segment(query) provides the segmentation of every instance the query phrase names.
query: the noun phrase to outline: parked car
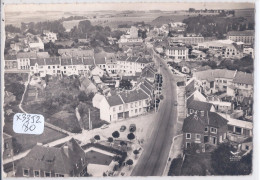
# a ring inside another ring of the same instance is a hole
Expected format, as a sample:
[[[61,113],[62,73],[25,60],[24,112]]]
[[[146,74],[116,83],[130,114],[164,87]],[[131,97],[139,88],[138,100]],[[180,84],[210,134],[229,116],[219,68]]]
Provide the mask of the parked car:
[[[124,132],[126,130],[126,126],[124,125],[122,125],[120,129],[120,132]]]
[[[129,127],[129,131],[131,132],[135,132],[136,130],[136,125],[135,124],[131,124]]]
[[[109,127],[109,125],[107,124],[105,124],[101,126],[101,129],[105,129]]]

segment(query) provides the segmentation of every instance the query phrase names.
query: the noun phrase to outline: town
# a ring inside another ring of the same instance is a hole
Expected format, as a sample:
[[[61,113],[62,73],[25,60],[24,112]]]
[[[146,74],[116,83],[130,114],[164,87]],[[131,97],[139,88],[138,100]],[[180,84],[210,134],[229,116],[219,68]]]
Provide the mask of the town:
[[[7,12],[5,16],[10,17],[5,23],[4,76],[3,168],[5,177],[68,177],[139,176],[248,175],[252,173],[253,131],[254,57],[255,30],[254,9],[243,9],[238,9],[200,9],[190,8],[186,10],[167,12],[159,10],[141,11],[93,11],[80,14],[63,12],[55,19],[28,21],[30,14],[18,23],[12,21],[20,12]],[[44,131],[41,135],[19,134],[13,131],[13,118],[16,113],[39,114],[44,117]]]

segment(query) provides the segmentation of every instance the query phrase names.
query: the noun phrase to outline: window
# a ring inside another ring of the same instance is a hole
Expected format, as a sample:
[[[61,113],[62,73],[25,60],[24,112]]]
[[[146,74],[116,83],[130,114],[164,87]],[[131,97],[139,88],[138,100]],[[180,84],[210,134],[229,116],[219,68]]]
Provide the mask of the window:
[[[186,133],[186,139],[191,139],[191,134],[190,133]]]
[[[191,114],[195,111],[193,109],[189,109],[190,114]]]
[[[57,73],[60,73],[60,70],[57,70]]]
[[[208,127],[205,127],[205,130],[203,131],[208,132]]]
[[[48,69],[50,69],[50,66],[48,66]]]
[[[204,111],[200,111],[200,114],[203,118],[204,114]]]
[[[23,172],[23,176],[29,176],[29,169],[24,169]]]
[[[137,107],[137,102],[135,102],[135,107]]]
[[[131,108],[133,108],[133,103],[131,103]]]
[[[247,150],[249,150],[249,146],[247,144],[245,148]]]
[[[141,110],[143,109],[139,108],[139,112],[141,112]]]
[[[246,129],[243,129],[243,134],[247,136],[251,135],[250,134],[250,130]]]
[[[223,80],[223,84],[224,82],[226,85],[227,81],[228,80]]]
[[[216,134],[217,133],[217,129],[212,127],[210,128],[210,132]]]
[[[190,142],[186,142],[186,148],[189,148],[191,144]]]
[[[139,106],[141,106],[141,101],[139,101]]]
[[[56,67],[59,68],[59,66]]]
[[[139,110],[135,109],[135,113],[139,112],[137,111]]]
[[[248,88],[248,84],[247,83],[245,87]]]
[[[200,140],[201,136],[200,134],[196,134],[196,140]]]
[[[113,109],[113,112],[117,111],[116,110],[115,106]]]
[[[235,127],[235,133],[238,134],[242,134],[242,128],[238,127]]]
[[[40,171],[36,170],[34,172],[34,177],[40,177]]]
[[[51,173],[49,172],[45,172],[45,177],[51,177]]]
[[[119,110],[122,110],[122,106],[119,106]]]
[[[55,66],[53,66],[53,69],[55,69]]]

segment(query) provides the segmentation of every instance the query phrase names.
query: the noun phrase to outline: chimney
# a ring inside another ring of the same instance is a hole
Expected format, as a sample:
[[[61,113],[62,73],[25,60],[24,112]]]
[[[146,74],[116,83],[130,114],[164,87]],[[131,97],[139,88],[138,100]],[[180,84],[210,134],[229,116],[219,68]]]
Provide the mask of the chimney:
[[[64,153],[65,153],[68,158],[69,156],[69,148],[67,144],[63,146]]]

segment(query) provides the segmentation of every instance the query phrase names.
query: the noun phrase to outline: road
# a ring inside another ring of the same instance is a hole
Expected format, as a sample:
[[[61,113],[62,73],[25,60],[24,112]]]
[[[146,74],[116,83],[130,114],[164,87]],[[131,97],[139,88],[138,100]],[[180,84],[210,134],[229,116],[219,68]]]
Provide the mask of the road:
[[[174,101],[177,99],[176,84],[172,74],[168,68],[166,63],[159,57],[155,55],[155,61],[161,62],[162,66],[160,70],[163,76],[164,99],[161,104],[156,116],[157,120],[151,136],[144,148],[144,151],[141,156],[131,175],[132,176],[162,176],[165,167],[168,160],[168,157],[172,142],[172,138],[176,135],[177,121],[177,108],[174,104]]]

